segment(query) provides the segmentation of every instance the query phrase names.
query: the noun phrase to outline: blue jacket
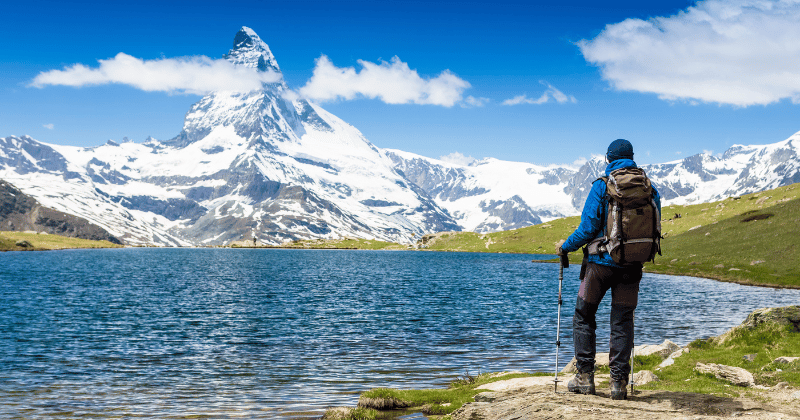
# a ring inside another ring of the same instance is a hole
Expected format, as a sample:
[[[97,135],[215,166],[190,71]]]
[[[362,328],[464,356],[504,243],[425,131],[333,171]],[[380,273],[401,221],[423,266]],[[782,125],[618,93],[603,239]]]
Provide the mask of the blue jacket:
[[[580,225],[569,237],[562,246],[562,250],[566,252],[573,252],[595,239],[605,235],[606,220],[608,204],[606,194],[606,185],[602,180],[598,180],[593,183],[582,212]],[[609,163],[604,173],[607,177],[613,170],[622,168],[637,167],[635,161],[628,159],[619,159]],[[615,267],[619,267],[606,251],[596,255],[589,255],[588,262]],[[661,198],[657,190],[653,186],[654,200],[661,214]]]

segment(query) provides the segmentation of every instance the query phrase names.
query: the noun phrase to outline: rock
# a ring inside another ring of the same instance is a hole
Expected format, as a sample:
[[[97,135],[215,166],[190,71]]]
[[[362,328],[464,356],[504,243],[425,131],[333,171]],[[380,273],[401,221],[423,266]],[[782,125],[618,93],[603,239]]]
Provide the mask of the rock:
[[[783,356],[785,357],[779,357],[774,360],[773,363],[788,364],[792,363],[795,361],[800,360],[800,357],[787,357]]]
[[[766,262],[763,260],[753,260],[755,261],[751,261],[750,265],[755,265],[760,264]]]
[[[748,354],[743,356],[742,359],[749,362],[753,362],[757,356],[757,352],[756,354]]]
[[[674,359],[670,357],[667,357],[669,358],[663,360],[662,363],[659,364],[657,368],[659,369],[664,367],[671,366],[673,363],[674,365]]]
[[[707,364],[697,362],[695,369],[698,373],[713,374],[716,378],[727,381],[735,385],[745,387],[749,387],[755,385],[753,375],[748,371],[742,368],[711,363]]]
[[[646,356],[654,354],[658,354],[664,359],[681,348],[678,345],[669,340],[665,340],[662,344],[656,345],[652,344],[636,346],[634,349],[634,356]],[[597,353],[595,359],[595,366],[609,366],[609,353]],[[576,373],[576,358],[573,357],[571,361],[562,369],[561,373]],[[688,352],[688,347],[685,351]]]
[[[717,264],[719,265],[715,265],[714,268],[721,269],[725,268],[724,267],[724,265],[722,264]]]
[[[797,392],[792,393],[790,397],[791,399],[796,400],[800,400],[800,391],[795,391]]]
[[[658,367],[659,369],[674,364],[674,359],[679,357],[686,353],[687,353],[691,350],[687,347],[684,347],[672,353],[665,359],[662,362]]]
[[[654,373],[648,370],[643,370],[638,372],[637,372],[632,376],[632,380],[635,385],[640,386],[654,381],[658,381],[659,379]]]
[[[33,246],[33,244],[26,240],[19,240],[21,241],[18,241],[14,244],[18,247],[27,248],[32,248]]]
[[[690,352],[690,350],[688,347],[684,347],[674,352],[667,357],[673,359],[682,356],[682,355]]]
[[[790,387],[790,384],[787,382],[779,382],[772,388],[780,390],[781,389],[786,389]]]
[[[658,345],[642,345],[634,347],[634,352],[635,356],[646,356],[654,354],[659,354],[663,360],[671,354],[680,349],[680,347],[675,343],[669,340],[665,340],[662,344]]]
[[[764,308],[758,309],[749,314],[743,323],[735,327],[714,339],[714,344],[719,344],[724,343],[733,337],[736,332],[740,330],[751,330],[758,327],[763,324],[789,325],[793,327],[794,331],[800,332],[800,305],[775,308]]]
[[[497,393],[493,392],[483,392],[476,395],[475,394],[474,400],[477,402],[494,402],[497,397]]]

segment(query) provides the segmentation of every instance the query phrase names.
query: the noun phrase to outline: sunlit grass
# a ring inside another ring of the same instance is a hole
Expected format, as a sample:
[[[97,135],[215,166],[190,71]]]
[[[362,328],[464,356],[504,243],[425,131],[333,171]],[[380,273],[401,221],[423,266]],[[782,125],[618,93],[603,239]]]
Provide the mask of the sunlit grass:
[[[81,248],[117,248],[123,246],[106,241],[98,241],[66,237],[52,234],[34,233],[28,233],[8,231],[0,231],[0,251],[29,250],[51,250]],[[20,241],[28,241],[33,247],[24,247],[15,245]]]

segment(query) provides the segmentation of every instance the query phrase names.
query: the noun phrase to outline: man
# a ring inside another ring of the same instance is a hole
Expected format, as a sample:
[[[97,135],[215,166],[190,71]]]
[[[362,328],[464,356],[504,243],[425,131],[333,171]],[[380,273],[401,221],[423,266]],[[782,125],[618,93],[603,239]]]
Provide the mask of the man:
[[[578,372],[568,384],[569,391],[586,394],[595,394],[594,374],[596,347],[595,337],[596,323],[595,316],[600,302],[607,291],[611,288],[612,296],[610,323],[611,335],[609,360],[611,375],[611,399],[626,399],[628,379],[631,368],[629,361],[633,345],[633,316],[638,300],[639,283],[642,277],[642,263],[617,264],[605,250],[600,250],[595,254],[589,254],[579,291],[573,321],[573,335]],[[608,207],[607,185],[601,179],[593,183],[582,212],[580,225],[565,241],[561,241],[557,247],[557,255],[564,255],[605,236]],[[607,177],[615,170],[623,168],[637,168],[633,158],[633,147],[629,141],[617,138],[608,148],[606,158],[608,165],[605,171]],[[652,195],[660,216],[661,207],[659,194],[653,186]]]

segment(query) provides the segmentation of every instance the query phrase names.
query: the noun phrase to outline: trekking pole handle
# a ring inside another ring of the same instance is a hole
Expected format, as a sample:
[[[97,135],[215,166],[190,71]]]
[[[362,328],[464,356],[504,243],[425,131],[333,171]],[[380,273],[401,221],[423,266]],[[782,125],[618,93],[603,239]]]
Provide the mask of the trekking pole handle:
[[[560,263],[563,268],[568,268],[569,266],[569,261],[568,256],[565,252],[565,254],[560,256]]]

